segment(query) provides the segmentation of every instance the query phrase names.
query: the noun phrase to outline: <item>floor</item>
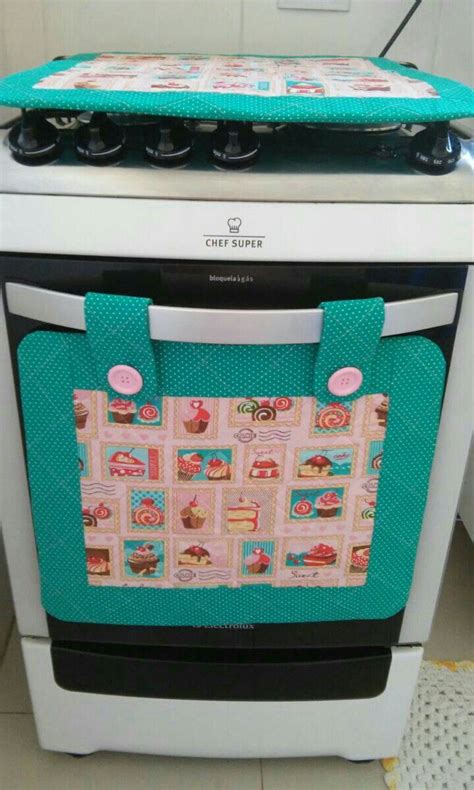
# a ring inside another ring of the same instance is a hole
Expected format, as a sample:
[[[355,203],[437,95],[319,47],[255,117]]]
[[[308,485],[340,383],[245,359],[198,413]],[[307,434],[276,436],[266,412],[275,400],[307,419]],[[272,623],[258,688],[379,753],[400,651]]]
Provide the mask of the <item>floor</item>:
[[[21,657],[18,635],[14,629],[0,671],[0,790],[71,790],[93,786],[106,790],[120,790],[131,787],[136,790],[177,790],[184,787],[190,790],[303,790],[338,788],[342,790],[371,790],[384,788],[383,771],[379,763],[355,765],[338,758],[317,758],[274,760],[211,760],[181,759],[109,753],[98,753],[78,761],[66,755],[42,751],[38,748]],[[437,614],[431,638],[426,647],[425,658],[458,660],[474,658],[473,625],[473,575],[474,547],[463,527],[457,526],[455,533]]]

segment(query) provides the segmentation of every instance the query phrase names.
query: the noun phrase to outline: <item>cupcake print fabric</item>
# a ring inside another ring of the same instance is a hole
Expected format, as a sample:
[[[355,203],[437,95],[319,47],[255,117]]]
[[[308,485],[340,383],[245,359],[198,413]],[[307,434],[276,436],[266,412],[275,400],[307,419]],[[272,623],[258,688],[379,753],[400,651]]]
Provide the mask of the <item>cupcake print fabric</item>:
[[[380,393],[349,402],[322,403],[311,397],[159,398],[144,403],[131,399],[109,399],[103,391],[75,390],[72,401],[78,446],[77,455],[81,487],[87,577],[90,585],[177,587],[238,586],[263,583],[278,586],[348,587],[365,585],[370,568],[370,552],[376,512],[378,482],[383,463],[383,447],[390,406],[387,394]]]

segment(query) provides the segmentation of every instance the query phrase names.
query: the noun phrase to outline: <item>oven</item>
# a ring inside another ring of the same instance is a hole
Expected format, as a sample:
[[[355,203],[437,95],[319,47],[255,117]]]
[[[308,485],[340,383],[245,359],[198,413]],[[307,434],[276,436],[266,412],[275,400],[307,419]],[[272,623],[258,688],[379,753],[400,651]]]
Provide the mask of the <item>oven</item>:
[[[40,740],[46,748],[83,754],[102,748],[210,756],[341,754],[357,761],[397,751],[438,596],[467,448],[463,418],[469,407],[463,379],[470,294],[468,265],[451,263],[266,260],[262,248],[249,247],[252,260],[216,243],[198,258],[6,251],[0,259],[4,310],[1,332],[3,473],[7,495],[2,514],[15,604]],[[220,241],[244,243],[232,218]],[[59,717],[51,723],[51,700]],[[164,721],[158,735],[151,723]]]

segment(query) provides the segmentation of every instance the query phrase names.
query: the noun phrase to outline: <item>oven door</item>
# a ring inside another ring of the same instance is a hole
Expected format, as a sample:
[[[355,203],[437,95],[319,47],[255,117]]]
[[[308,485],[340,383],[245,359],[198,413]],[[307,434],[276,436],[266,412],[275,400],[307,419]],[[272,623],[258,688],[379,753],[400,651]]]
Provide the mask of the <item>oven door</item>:
[[[436,345],[414,334],[452,325],[456,312],[456,292],[383,304],[378,300],[327,303],[321,310],[213,310],[152,305],[106,294],[88,298],[11,282],[6,285],[8,313],[49,327],[27,334],[19,346],[20,381],[31,494],[41,573],[42,596],[53,636],[63,639],[238,645],[319,644],[389,644],[396,640],[409,589],[426,494],[444,378],[444,361]],[[145,391],[133,397],[114,388],[106,374],[123,363],[145,377]],[[365,381],[354,393],[336,394],[326,386],[332,374],[343,368],[355,368]],[[141,328],[132,346],[124,323]]]

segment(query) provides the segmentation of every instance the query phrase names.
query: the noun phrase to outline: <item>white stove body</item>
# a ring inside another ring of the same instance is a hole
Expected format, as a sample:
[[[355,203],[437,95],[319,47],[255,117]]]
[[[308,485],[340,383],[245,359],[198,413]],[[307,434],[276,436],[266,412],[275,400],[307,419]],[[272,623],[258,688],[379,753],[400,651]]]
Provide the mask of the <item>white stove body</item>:
[[[273,172],[231,173],[198,170],[166,171],[128,167],[101,170],[57,164],[38,168],[21,167],[9,157],[4,141],[0,149],[0,251],[11,253],[41,253],[65,256],[69,255],[220,260],[344,262],[470,262],[472,258],[472,165],[467,150],[456,172],[440,179],[417,174],[357,177],[342,173]],[[405,612],[399,646],[392,648],[392,663],[385,692],[374,699],[303,702],[223,702],[150,699],[70,692],[58,687],[53,676],[46,618],[40,602],[39,578],[15,392],[4,315],[0,315],[1,458],[2,518],[17,618],[40,741],[46,749],[82,753],[103,749],[198,756],[259,757],[337,754],[354,760],[397,754],[422,657],[421,644],[428,638],[440,588],[470,440],[471,401],[469,369],[472,364],[472,316],[474,271],[469,272],[445,396],[428,500],[410,597]],[[240,218],[239,233],[230,232],[229,218]],[[172,724],[162,733],[157,725],[161,718]]]

